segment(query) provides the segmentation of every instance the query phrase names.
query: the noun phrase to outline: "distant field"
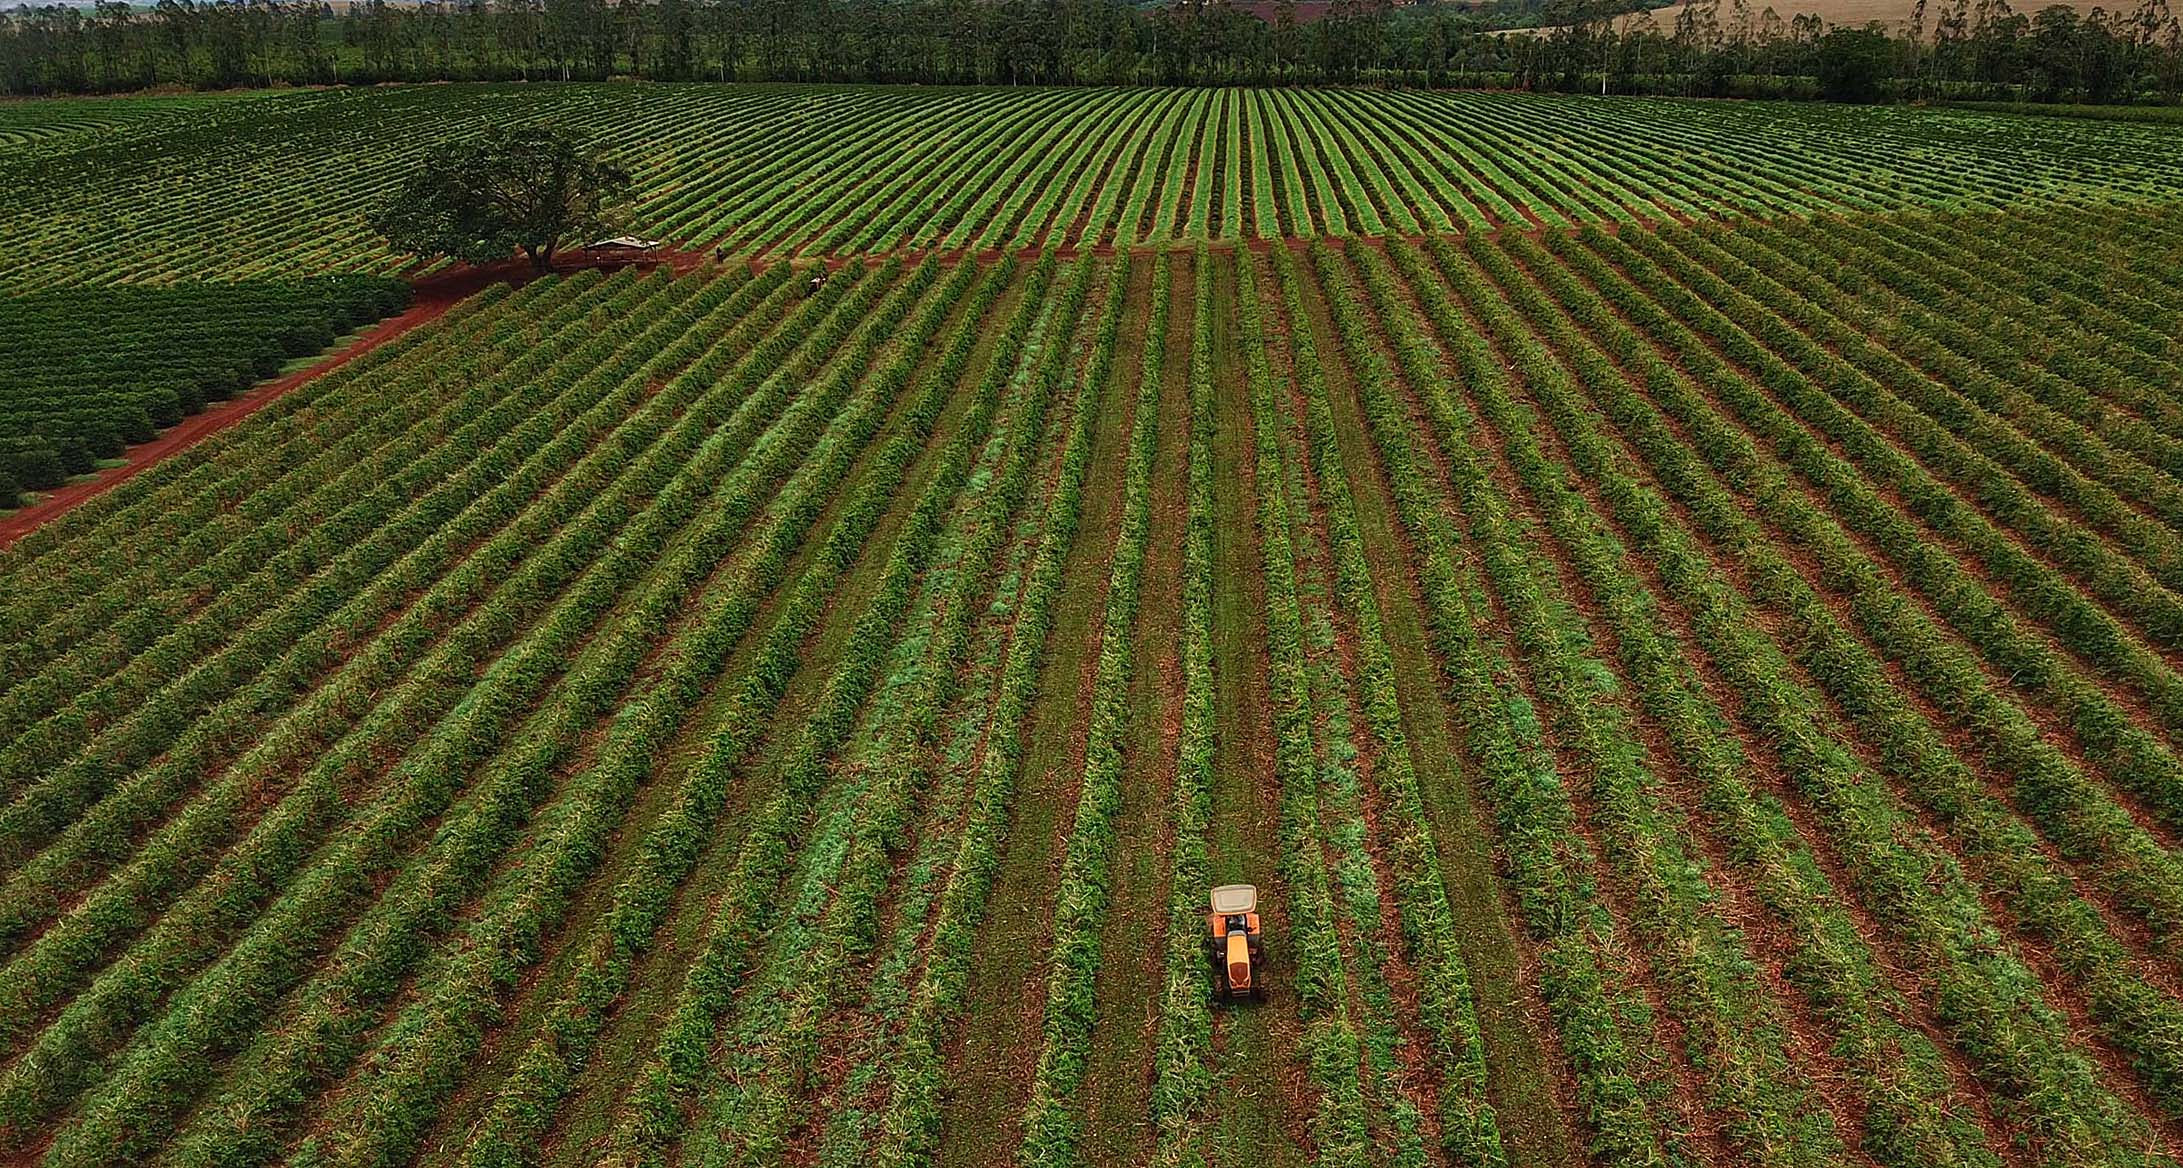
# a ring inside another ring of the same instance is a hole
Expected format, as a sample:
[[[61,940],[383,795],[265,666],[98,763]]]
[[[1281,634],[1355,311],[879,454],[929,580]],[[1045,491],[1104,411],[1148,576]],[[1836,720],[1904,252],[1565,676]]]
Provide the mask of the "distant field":
[[[1754,21],[1769,7],[1785,22],[1799,15],[1817,15],[1830,24],[1858,26],[1875,21],[1893,27],[1908,26],[1913,5],[1906,0],[1755,0],[1750,6]],[[2085,16],[2098,8],[2116,12],[2118,5],[2110,0],[2040,0],[2036,3],[2018,4],[2018,10],[2027,14],[2054,3],[2061,3]],[[1673,4],[1651,10],[1652,18],[1661,31],[1671,31],[1677,18],[1690,4]],[[1728,22],[1730,5],[1724,2],[1716,8],[1723,25]],[[1618,24],[1624,28],[1638,17],[1634,15],[1618,18]],[[1928,15],[1928,28],[1932,26],[1933,15]],[[2118,6],[2127,13],[2131,5]]]
[[[2183,126],[2183,106],[2129,106],[1999,102],[1957,102],[1952,104],[1961,108],[2022,115],[2102,121],[2134,121]]]
[[[1986,112],[1378,91],[948,90],[629,85],[435,86],[283,94],[187,107],[187,116],[152,115],[0,166],[0,279],[19,286],[397,269],[363,219],[427,143],[495,124],[553,120],[588,132],[632,166],[640,189],[626,226],[686,246],[768,257],[1153,244],[1178,241],[1426,234],[1752,214],[2143,201],[2183,192],[2183,140],[2157,127],[2131,124],[2071,125]],[[77,116],[74,102],[8,107],[19,126],[42,108],[59,124]]]
[[[63,100],[0,100],[0,160],[11,160],[7,151],[37,143],[49,146],[73,144],[52,141],[112,131],[141,121],[179,118],[214,104],[257,95],[243,93],[111,98],[71,98]]]

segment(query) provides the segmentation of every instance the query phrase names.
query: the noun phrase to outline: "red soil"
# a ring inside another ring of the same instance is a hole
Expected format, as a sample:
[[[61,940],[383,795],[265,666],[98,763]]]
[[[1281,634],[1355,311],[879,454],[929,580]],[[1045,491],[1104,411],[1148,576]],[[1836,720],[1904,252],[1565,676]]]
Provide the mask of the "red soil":
[[[519,286],[538,274],[523,263],[512,261],[483,267],[466,267],[412,280],[413,302],[407,310],[384,320],[343,349],[307,367],[251,388],[244,396],[189,417],[126,452],[126,464],[42,494],[36,501],[0,517],[0,551],[5,549],[30,532],[175,455],[235,425],[290,392],[444,315],[456,304],[492,284],[504,282]],[[553,266],[555,274],[590,268],[615,269],[626,266],[665,266],[679,274],[692,270],[705,258],[698,253],[668,252],[633,261],[594,258],[564,259]]]

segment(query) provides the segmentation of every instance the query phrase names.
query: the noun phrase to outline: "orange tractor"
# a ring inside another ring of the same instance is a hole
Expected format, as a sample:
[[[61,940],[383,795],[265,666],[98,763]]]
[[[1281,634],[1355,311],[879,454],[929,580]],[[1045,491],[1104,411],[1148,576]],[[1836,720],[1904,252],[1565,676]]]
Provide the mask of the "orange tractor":
[[[1263,1002],[1266,992],[1261,972],[1265,961],[1261,923],[1257,910],[1255,885],[1223,885],[1210,890],[1206,953],[1213,970],[1216,999],[1252,998]]]

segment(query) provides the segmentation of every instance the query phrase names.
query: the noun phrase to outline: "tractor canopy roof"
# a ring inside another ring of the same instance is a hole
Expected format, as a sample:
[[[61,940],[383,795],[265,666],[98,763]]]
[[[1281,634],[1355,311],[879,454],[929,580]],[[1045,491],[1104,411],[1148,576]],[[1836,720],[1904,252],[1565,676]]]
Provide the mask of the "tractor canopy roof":
[[[1210,907],[1212,912],[1224,915],[1254,912],[1256,908],[1256,890],[1254,885],[1238,884],[1215,887],[1210,892]]]

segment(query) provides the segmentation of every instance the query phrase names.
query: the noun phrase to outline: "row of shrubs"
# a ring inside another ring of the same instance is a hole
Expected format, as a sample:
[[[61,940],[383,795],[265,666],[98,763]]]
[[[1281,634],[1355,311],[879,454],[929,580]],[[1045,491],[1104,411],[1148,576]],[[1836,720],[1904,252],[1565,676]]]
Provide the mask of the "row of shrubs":
[[[342,333],[401,311],[411,300],[408,285],[393,279],[344,275],[286,281],[81,289],[34,293],[0,301],[0,506],[18,505],[21,490],[50,488],[168,427],[277,373],[288,360],[324,351]]]

